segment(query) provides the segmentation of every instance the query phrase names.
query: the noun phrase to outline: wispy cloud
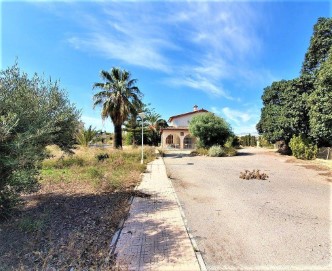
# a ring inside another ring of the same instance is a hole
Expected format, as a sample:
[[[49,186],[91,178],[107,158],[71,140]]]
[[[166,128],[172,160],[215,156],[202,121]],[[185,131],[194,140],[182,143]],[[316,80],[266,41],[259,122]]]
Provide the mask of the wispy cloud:
[[[206,93],[211,96],[219,97],[223,97],[230,100],[234,99],[229,95],[227,93],[223,88],[221,84],[217,85],[207,78],[203,77],[198,74],[197,73],[195,77],[191,76],[191,75],[186,77],[180,78],[171,78],[167,80],[167,83],[175,86],[182,87],[187,87],[201,91],[205,92]]]
[[[222,108],[222,112],[226,117],[227,118],[232,121],[236,123],[236,124],[240,124],[246,122],[248,122],[251,118],[250,114],[246,112],[243,112],[225,107],[226,108]]]
[[[167,39],[167,33],[163,30],[162,25],[153,24],[154,15],[150,16],[137,10],[139,3],[119,3],[113,2],[111,3],[98,3],[100,14],[92,16],[84,11],[79,12],[79,17],[84,23],[83,29],[81,33],[72,34],[67,40],[70,45],[76,49],[97,53],[108,59],[116,59],[122,61],[127,64],[144,67],[148,69],[161,71],[166,73],[170,73],[172,69],[171,61],[165,55],[165,51],[173,51],[179,50],[179,47]]]
[[[253,68],[248,64],[250,59],[254,59],[262,51],[262,43],[255,27],[261,19],[248,2],[237,2],[217,1],[213,2],[197,1],[162,2],[156,2],[97,2],[95,6],[97,12],[88,12],[80,7],[74,8],[71,3],[71,8],[76,14],[71,18],[81,25],[81,31],[76,33],[70,33],[67,41],[72,48],[98,54],[105,58],[118,60],[127,64],[161,72],[165,74],[164,81],[173,85],[199,90],[213,96],[229,99],[236,99],[236,93],[230,93],[225,87],[224,80],[233,80],[244,85],[249,83],[256,84],[261,81],[273,76],[266,71]]]
[[[211,112],[223,117],[228,123],[230,123],[233,129],[236,134],[241,134],[246,133],[257,134],[256,125],[258,121],[260,115],[259,110],[252,110],[254,109],[247,110],[243,110],[243,111],[236,109],[232,109],[228,107],[219,108],[215,107],[211,107]]]
[[[167,60],[160,54],[155,50],[152,49],[151,46],[147,46],[139,42],[133,43],[123,40],[118,40],[114,41],[114,39],[106,36],[101,33],[94,33],[84,37],[71,37],[68,41],[74,48],[79,49],[87,50],[92,48],[102,55],[108,59],[117,59],[123,61],[128,64],[145,67],[146,68],[155,70],[159,70],[167,73],[171,71],[171,67],[166,64]]]

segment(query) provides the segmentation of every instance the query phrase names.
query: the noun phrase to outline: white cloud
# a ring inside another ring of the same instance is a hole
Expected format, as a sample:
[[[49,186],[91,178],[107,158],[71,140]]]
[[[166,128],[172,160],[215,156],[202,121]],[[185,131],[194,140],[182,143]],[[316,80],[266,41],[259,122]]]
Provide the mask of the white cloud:
[[[217,85],[207,78],[201,77],[200,75],[196,75],[196,78],[192,77],[194,76],[190,76],[179,78],[170,78],[166,80],[166,83],[169,84],[176,86],[182,86],[192,88],[201,91],[206,92],[208,95],[216,97],[223,97],[229,100],[230,100],[234,99],[229,95],[228,95],[221,85]]]
[[[251,118],[250,114],[246,112],[243,112],[236,110],[231,109],[227,107],[226,107],[221,110],[222,112],[226,117],[228,119],[236,123],[236,124],[245,123],[243,122],[248,122]]]
[[[233,129],[234,133],[238,135],[243,134],[257,134],[256,125],[259,119],[260,113],[260,112],[257,108],[253,109],[243,110],[243,111],[236,109],[232,109],[228,107],[224,107],[220,109],[216,107],[211,107],[211,112],[223,117],[227,122],[231,124],[231,126]]]
[[[129,64],[140,66],[150,69],[158,70],[166,72],[170,72],[171,68],[166,64],[167,60],[155,50],[149,46],[144,45],[139,42],[134,43],[128,42],[124,40],[117,40],[106,36],[100,33],[95,33],[87,37],[71,37],[68,41],[74,48],[87,50],[92,48],[105,57],[109,59],[118,59],[123,61]]]
[[[200,90],[210,95],[222,97],[229,99],[237,99],[227,93],[223,80],[232,80],[239,84],[244,85],[248,84],[261,87],[263,82],[270,82],[274,77],[267,71],[258,69],[248,64],[262,51],[262,43],[256,30],[257,23],[261,24],[260,18],[248,2],[192,1],[166,2],[106,2],[96,2],[98,12],[94,13],[80,10],[79,4],[77,8],[71,7],[74,12],[71,18],[82,27],[82,32],[71,33],[67,41],[73,48],[91,53],[98,54],[107,59],[116,59],[128,64],[163,72],[166,77],[165,81],[174,85]]]

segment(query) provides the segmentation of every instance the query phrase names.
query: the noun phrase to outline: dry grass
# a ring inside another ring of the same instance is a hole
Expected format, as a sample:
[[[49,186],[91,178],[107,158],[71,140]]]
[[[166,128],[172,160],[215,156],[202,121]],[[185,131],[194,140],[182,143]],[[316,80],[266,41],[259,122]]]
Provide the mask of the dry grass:
[[[90,186],[92,190],[103,191],[112,191],[116,189],[124,189],[136,185],[136,181],[140,175],[145,170],[146,166],[140,164],[141,154],[141,149],[114,150],[110,148],[105,149],[99,148],[77,148],[74,155],[64,155],[60,150],[53,146],[49,147],[53,157],[44,161],[41,177],[41,182],[45,187],[49,187],[50,190],[54,189],[54,185],[61,189],[61,185],[70,183],[73,185],[74,191],[78,191],[77,184],[84,187],[84,191]],[[145,148],[145,162],[151,161],[155,157],[153,148]],[[98,160],[97,155],[106,155],[110,157],[103,160]]]
[[[316,159],[315,161],[320,164],[327,167],[332,170],[332,160]]]
[[[0,222],[0,270],[68,270],[72,267],[76,270],[112,270],[112,260],[109,256],[109,246],[113,235],[120,221],[126,217],[129,206],[129,200],[131,196],[143,196],[133,193],[133,187],[138,184],[141,178],[140,174],[146,169],[145,165],[140,165],[140,149],[119,151],[115,151],[111,149],[87,148],[78,148],[72,156],[64,155],[55,145],[48,148],[54,157],[44,161],[41,173],[41,189],[37,193],[23,196],[26,201],[25,205],[15,213],[11,220]],[[145,163],[154,159],[154,150],[147,147]],[[109,158],[102,161],[96,159],[97,154],[108,154]]]

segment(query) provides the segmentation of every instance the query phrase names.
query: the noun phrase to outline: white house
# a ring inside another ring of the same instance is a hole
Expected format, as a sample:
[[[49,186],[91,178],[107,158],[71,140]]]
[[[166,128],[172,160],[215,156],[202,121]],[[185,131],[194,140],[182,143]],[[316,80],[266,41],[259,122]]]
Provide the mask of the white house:
[[[199,114],[203,114],[209,112],[203,108],[199,110],[197,105],[193,106],[193,111],[185,113],[179,115],[171,116],[168,121],[169,123],[169,127],[162,129],[161,140],[161,144],[162,148],[169,149],[175,148],[176,149],[195,149],[196,138],[191,135],[190,134],[188,129],[189,123],[193,116],[195,116]]]

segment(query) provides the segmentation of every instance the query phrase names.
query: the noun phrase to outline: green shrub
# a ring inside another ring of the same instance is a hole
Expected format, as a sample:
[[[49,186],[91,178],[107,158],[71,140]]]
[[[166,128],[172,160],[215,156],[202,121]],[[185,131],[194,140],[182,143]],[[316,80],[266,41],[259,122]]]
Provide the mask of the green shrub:
[[[290,141],[289,146],[291,149],[293,154],[296,158],[301,159],[311,160],[316,158],[317,154],[317,146],[311,143],[309,139],[302,135],[297,136],[293,135],[292,139]]]
[[[219,145],[213,145],[213,146],[209,148],[208,153],[209,156],[214,157],[220,157],[224,155],[225,153],[225,152],[224,148]]]
[[[274,146],[274,145],[267,140],[264,136],[259,136],[259,146],[265,148],[272,148],[273,150]]]
[[[223,148],[224,150],[224,155],[229,157],[232,156],[236,156],[237,152],[235,148],[233,147],[225,147]]]
[[[235,136],[230,136],[227,140],[224,146],[229,148],[232,147],[238,148],[240,146],[240,142],[239,137]]]
[[[208,149],[204,148],[197,148],[196,150],[191,152],[190,155],[193,156],[203,156],[208,155]]]
[[[75,143],[74,135],[79,123],[80,112],[71,104],[65,92],[60,87],[59,83],[40,77],[36,74],[31,77],[19,69],[18,64],[0,72],[0,219],[9,216],[12,210],[19,201],[19,198],[22,193],[29,193],[34,192],[39,188],[38,177],[41,163],[45,158],[49,157],[49,153],[45,148],[49,145],[57,145],[64,151],[70,152]]]
[[[189,124],[189,128],[190,134],[194,136],[199,138],[199,147],[210,147],[217,144],[224,145],[228,137],[232,135],[232,131],[231,127],[224,119],[217,116],[211,113],[205,113],[203,114],[195,115],[191,120]]]

